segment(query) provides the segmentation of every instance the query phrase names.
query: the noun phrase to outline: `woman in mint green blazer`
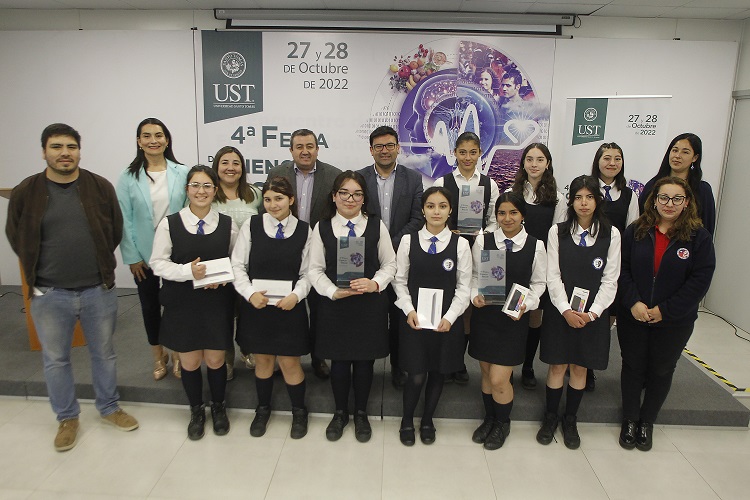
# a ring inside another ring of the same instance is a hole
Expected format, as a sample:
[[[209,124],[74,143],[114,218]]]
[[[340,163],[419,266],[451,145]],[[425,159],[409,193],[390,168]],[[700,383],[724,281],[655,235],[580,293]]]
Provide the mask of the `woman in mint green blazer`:
[[[173,154],[171,135],[164,123],[155,118],[146,118],[139,125],[137,131],[137,150],[135,158],[119,178],[116,190],[124,221],[123,236],[120,246],[123,262],[129,266],[137,286],[146,331],[154,360],[153,378],[158,381],[166,376],[169,357],[160,344],[159,335],[161,316],[161,305],[159,301],[160,280],[147,265],[152,251],[155,228],[164,217],[180,210],[185,204],[187,167],[178,163]],[[179,358],[173,353],[173,374],[180,378]]]

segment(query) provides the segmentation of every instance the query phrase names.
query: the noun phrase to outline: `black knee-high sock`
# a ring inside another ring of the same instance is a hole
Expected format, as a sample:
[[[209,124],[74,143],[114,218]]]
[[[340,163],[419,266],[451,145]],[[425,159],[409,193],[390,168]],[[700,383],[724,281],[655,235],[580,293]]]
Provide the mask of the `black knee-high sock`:
[[[437,371],[429,371],[427,379],[425,393],[424,413],[421,422],[421,426],[429,425],[433,425],[433,417],[443,389],[445,376]]]
[[[403,414],[401,426],[403,428],[413,427],[413,419],[415,410],[426,378],[426,374],[413,374],[409,373],[403,391]]]
[[[374,360],[366,360],[362,361],[353,361],[353,381],[355,405],[355,411],[367,411],[367,405],[374,375]]]
[[[348,406],[349,394],[351,386],[351,361],[331,360],[331,364],[330,375],[336,410],[348,413]]]
[[[565,416],[576,416],[579,407],[584,393],[584,389],[575,389],[568,384],[566,396],[566,403]]]
[[[546,386],[546,409],[547,413],[552,413],[557,414],[563,391],[562,387],[555,389],[550,388],[549,386]]]
[[[533,363],[536,356],[537,349],[539,345],[541,332],[541,327],[533,328],[530,327],[528,330],[526,346],[526,355],[522,369],[526,371],[533,369]]]
[[[513,405],[513,399],[509,403],[503,404],[493,401],[494,407],[495,417],[495,421],[499,423],[504,423],[510,421],[510,415]]]
[[[287,391],[291,400],[292,408],[305,408],[305,401],[306,383],[304,379],[299,384],[295,385],[286,384]]]
[[[225,401],[225,396],[227,380],[227,368],[225,362],[221,367],[214,369],[207,367],[207,379],[211,394],[211,400],[215,403],[221,403]]]
[[[493,419],[495,416],[495,405],[493,399],[492,394],[487,394],[482,391],[482,398],[484,406],[485,412],[485,419]]]
[[[267,406],[270,407],[271,403],[272,394],[274,381],[272,376],[264,379],[256,376],[255,382],[258,399],[258,406],[263,407]]]
[[[200,365],[196,370],[190,371],[186,370],[183,366],[181,373],[182,373],[181,380],[189,402],[190,406],[197,406],[203,404],[203,380]]]

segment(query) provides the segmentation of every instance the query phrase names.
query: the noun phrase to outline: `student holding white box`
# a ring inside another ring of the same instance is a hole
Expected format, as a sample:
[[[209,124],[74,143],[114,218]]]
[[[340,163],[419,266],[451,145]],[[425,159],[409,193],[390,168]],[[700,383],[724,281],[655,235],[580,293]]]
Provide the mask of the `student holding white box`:
[[[481,389],[485,412],[484,422],[473,432],[472,441],[484,444],[485,449],[493,450],[501,447],[510,431],[510,415],[513,404],[514,392],[511,382],[513,367],[522,364],[525,358],[529,316],[525,312],[537,309],[546,287],[546,254],[544,243],[526,232],[523,224],[526,213],[526,204],[521,196],[512,192],[505,192],[498,199],[494,210],[499,230],[478,237],[472,249],[473,273],[471,296],[475,308],[471,320],[471,330],[468,354],[479,361],[482,375]],[[513,284],[525,287],[529,290],[517,311],[518,317],[512,317],[505,313],[503,305],[490,305],[481,293],[479,279],[483,251],[506,252],[505,269],[494,274],[504,276],[506,302],[513,300],[516,306],[520,300],[510,294]]]
[[[194,289],[193,281],[206,277],[206,266],[200,262],[230,257],[238,231],[230,217],[219,213],[211,208],[219,181],[217,174],[209,167],[197,164],[188,172],[186,189],[189,205],[178,212],[163,219],[156,228],[153,250],[149,264],[155,275],[160,276],[163,282],[160,297],[164,310],[161,324],[160,339],[163,345],[179,353],[182,370],[181,379],[191,407],[191,418],[188,428],[188,437],[194,441],[204,436],[205,416],[202,385],[201,363],[205,360],[207,367],[207,376],[211,394],[211,410],[214,433],[221,436],[230,432],[225,407],[226,371],[224,351],[231,346],[234,320],[234,287],[216,284]]]
[[[543,423],[537,435],[537,442],[545,445],[551,442],[559,421],[558,408],[562,396],[565,374],[569,367],[570,376],[566,397],[565,415],[561,420],[564,443],[570,450],[580,447],[580,439],[577,428],[577,412],[585,390],[587,369],[604,370],[608,366],[610,339],[608,308],[615,298],[620,267],[620,232],[608,222],[603,212],[603,200],[597,179],[591,176],[579,176],[571,182],[566,221],[549,228],[547,247],[547,281],[550,303],[544,306],[545,321],[542,325],[540,359],[549,365],[546,388],[546,410]],[[588,295],[575,293],[577,288],[588,291]]]

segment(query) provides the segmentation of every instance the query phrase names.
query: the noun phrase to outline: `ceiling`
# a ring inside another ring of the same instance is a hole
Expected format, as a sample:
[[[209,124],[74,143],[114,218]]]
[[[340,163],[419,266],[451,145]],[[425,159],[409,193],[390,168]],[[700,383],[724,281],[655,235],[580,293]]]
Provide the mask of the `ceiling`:
[[[445,11],[519,13],[571,14],[615,17],[704,19],[727,20],[742,20],[750,18],[750,0],[531,0],[380,0],[376,4],[359,0],[0,0],[0,9],[43,9],[150,10],[210,10],[216,8],[314,9],[348,9],[425,11],[425,16],[429,18],[429,11]]]

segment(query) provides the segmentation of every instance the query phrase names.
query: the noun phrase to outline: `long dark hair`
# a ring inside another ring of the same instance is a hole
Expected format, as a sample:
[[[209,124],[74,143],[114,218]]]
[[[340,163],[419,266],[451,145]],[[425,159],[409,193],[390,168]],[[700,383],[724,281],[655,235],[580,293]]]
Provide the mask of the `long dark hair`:
[[[175,163],[179,163],[174,155],[172,147],[172,136],[165,124],[161,120],[151,117],[153,118],[147,118],[140,122],[137,129],[136,138],[139,138],[143,127],[148,124],[156,125],[160,126],[167,140],[167,146],[164,153],[165,158]],[[127,168],[128,172],[138,180],[142,169],[149,179],[153,180],[148,174],[146,170],[147,164],[144,151],[137,145],[136,150],[136,155],[134,159]]]
[[[362,214],[367,215],[368,196],[368,192],[365,179],[360,173],[351,170],[347,170],[340,173],[335,179],[333,185],[324,213],[324,217],[331,219],[335,216],[337,212],[335,203],[332,198],[336,196],[338,191],[345,182],[350,179],[355,181],[361,188],[363,192],[363,203],[361,209]]]
[[[297,205],[296,200],[292,186],[286,177],[279,176],[275,176],[266,180],[262,187],[262,193],[264,196],[267,191],[272,191],[284,195],[291,199],[295,199],[295,202],[290,207],[291,214],[298,218]]]
[[[699,136],[693,133],[684,133],[675,137],[670,143],[664,155],[658,172],[654,179],[658,180],[662,178],[671,176],[671,167],[669,163],[670,152],[675,144],[681,140],[687,140],[690,144],[693,151],[697,158],[689,168],[687,181],[694,195],[693,199],[699,214],[701,211],[700,202],[697,196],[699,191],[702,178],[702,170],[701,166],[702,154],[702,141]]]
[[[228,153],[234,153],[238,155],[241,163],[241,173],[237,193],[239,198],[243,200],[246,203],[251,203],[255,198],[254,190],[250,186],[246,179],[245,160],[243,156],[239,150],[232,146],[224,146],[215,155],[212,165],[212,169],[218,174],[219,167],[221,158]],[[224,203],[227,201],[227,197],[219,183],[217,192],[215,198],[216,202],[220,203]]]
[[[499,210],[502,203],[507,202],[512,204],[521,214],[525,219],[526,215],[526,209],[527,207],[524,198],[520,195],[511,191],[509,191],[501,194],[496,201],[494,209],[495,218],[497,219],[497,214]]]
[[[523,196],[525,183],[528,179],[528,175],[524,168],[525,158],[531,149],[539,149],[548,161],[548,165],[540,180],[534,192],[535,198],[535,203],[546,206],[555,206],[557,202],[557,187],[553,170],[551,153],[545,144],[538,143],[532,143],[525,148],[522,153],[519,166],[514,183],[511,189],[513,192]]]
[[[660,217],[655,206],[657,196],[661,187],[665,185],[676,185],[682,187],[685,192],[687,205],[666,234],[671,239],[676,239],[682,241],[690,241],[694,232],[703,225],[694,202],[695,197],[689,184],[683,179],[676,177],[663,177],[656,182],[653,189],[649,194],[645,203],[643,212],[634,223],[635,235],[636,240],[640,240],[646,237],[650,229],[659,223]]]
[[[626,179],[624,173],[625,164],[624,159],[624,154],[622,148],[614,142],[611,143],[604,143],[600,145],[595,154],[592,165],[591,177],[592,176],[600,180],[601,176],[601,172],[599,166],[599,162],[602,157],[605,150],[610,149],[614,149],[618,150],[622,159],[622,167],[619,173],[614,177],[614,184],[617,189],[621,191],[626,187]]]
[[[590,192],[594,197],[596,206],[592,215],[592,223],[588,231],[594,237],[600,229],[609,229],[609,223],[603,211],[603,197],[600,190],[598,178],[591,176],[583,175],[574,179],[570,185],[570,195],[567,204],[566,220],[559,227],[558,237],[569,234],[578,227],[578,219],[574,207],[575,196],[580,190],[584,189]]]

